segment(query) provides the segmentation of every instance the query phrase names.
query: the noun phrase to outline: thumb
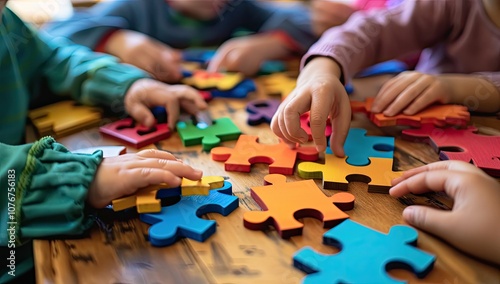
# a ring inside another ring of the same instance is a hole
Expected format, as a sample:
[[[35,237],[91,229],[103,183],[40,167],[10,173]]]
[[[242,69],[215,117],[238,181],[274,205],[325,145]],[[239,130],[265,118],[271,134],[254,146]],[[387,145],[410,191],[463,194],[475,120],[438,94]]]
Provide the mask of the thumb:
[[[155,120],[153,115],[149,109],[144,105],[140,103],[135,103],[129,110],[129,115],[131,115],[138,123],[143,125],[147,127],[149,127],[153,126]]]
[[[403,219],[411,225],[435,235],[444,238],[449,235],[450,232],[454,231],[454,222],[452,222],[452,218],[451,211],[445,211],[425,206],[408,206],[403,212]]]

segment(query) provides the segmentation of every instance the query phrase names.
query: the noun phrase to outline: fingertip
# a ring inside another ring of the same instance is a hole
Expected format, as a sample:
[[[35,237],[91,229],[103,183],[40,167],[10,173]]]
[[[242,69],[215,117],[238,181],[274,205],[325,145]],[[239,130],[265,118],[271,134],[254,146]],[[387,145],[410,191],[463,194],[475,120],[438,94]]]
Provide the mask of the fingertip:
[[[409,206],[403,210],[403,219],[408,223],[412,225],[415,225],[416,222],[415,221],[416,210],[413,206]]]
[[[326,149],[326,145],[318,144],[317,143],[316,148],[319,153],[323,153]]]

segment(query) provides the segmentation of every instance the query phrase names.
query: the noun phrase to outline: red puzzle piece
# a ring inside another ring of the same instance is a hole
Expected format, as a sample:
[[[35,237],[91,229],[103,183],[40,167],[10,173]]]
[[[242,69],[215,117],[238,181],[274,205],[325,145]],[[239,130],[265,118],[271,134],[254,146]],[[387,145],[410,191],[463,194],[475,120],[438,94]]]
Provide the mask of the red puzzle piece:
[[[345,192],[335,194],[328,198],[317,186],[313,180],[305,180],[294,182],[286,183],[286,176],[275,174],[265,176],[266,186],[252,187],[251,192],[252,197],[264,211],[253,211],[244,213],[244,226],[249,229],[254,230],[260,230],[267,229],[268,225],[273,225],[277,230],[282,238],[288,238],[302,233],[303,223],[297,221],[298,218],[313,217],[324,222],[324,228],[329,228],[350,217],[340,210],[352,210],[355,198],[352,194]]]
[[[294,167],[297,155],[299,159],[307,161],[316,161],[319,155],[315,147],[298,147],[292,150],[287,144],[280,140],[280,144],[258,144],[258,136],[241,135],[238,140],[234,149],[223,147],[216,147],[211,150],[212,159],[216,161],[225,161],[225,170],[229,171],[250,172],[251,164],[258,163],[264,163],[269,164],[269,173],[274,173],[288,175],[293,174]]]
[[[483,170],[490,175],[495,176],[500,176],[500,136],[489,136],[476,134],[477,129],[473,127],[469,127],[466,129],[444,128],[436,128],[431,125],[426,125],[419,129],[409,129],[402,132],[402,137],[409,140],[427,142],[439,153],[441,159],[458,160],[472,163]]]
[[[131,145],[137,148],[141,148],[148,145],[152,144],[170,137],[171,133],[166,123],[157,124],[151,128],[149,128],[135,124],[134,120],[130,118],[126,118],[100,127],[100,132],[108,136],[119,139],[126,143]]]
[[[351,106],[353,112],[366,112],[375,124],[380,127],[384,126],[405,125],[416,127],[419,127],[424,124],[433,124],[440,127],[448,125],[453,125],[463,127],[465,127],[470,119],[470,114],[465,106],[455,105],[433,105],[428,107],[417,114],[413,115],[408,115],[400,114],[395,116],[389,117],[381,113],[376,114],[370,113],[374,98],[367,98],[366,102],[352,101]]]

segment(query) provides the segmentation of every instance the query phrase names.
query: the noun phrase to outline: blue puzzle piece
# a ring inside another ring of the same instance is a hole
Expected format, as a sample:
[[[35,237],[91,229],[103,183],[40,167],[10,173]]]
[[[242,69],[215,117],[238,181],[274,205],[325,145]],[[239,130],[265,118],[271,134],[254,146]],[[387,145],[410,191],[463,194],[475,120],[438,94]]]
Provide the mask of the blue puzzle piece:
[[[207,64],[212,58],[215,54],[216,50],[198,49],[187,49],[189,50],[184,50],[182,54],[183,56],[183,61],[192,62],[197,62],[203,64]]]
[[[394,137],[374,136],[366,136],[367,131],[365,129],[355,128],[351,128],[346,139],[344,146],[345,154],[347,157],[347,163],[354,166],[365,166],[370,164],[369,157],[384,158],[388,158],[393,159],[394,155],[394,149],[395,141]],[[326,151],[327,154],[332,154],[331,148],[329,146]]]
[[[284,62],[280,61],[275,61],[269,60],[271,61],[264,61],[260,67],[259,74],[257,75],[267,75],[286,71],[286,65]]]
[[[238,198],[232,195],[232,184],[226,181],[221,189],[211,190],[209,196],[197,195],[184,197],[177,203],[171,206],[163,207],[160,213],[140,214],[140,220],[144,222],[152,225],[149,229],[149,240],[152,245],[157,246],[167,246],[173,244],[179,238],[184,237],[203,242],[216,231],[216,222],[213,220],[206,220],[199,217],[207,213],[218,213],[226,217],[239,206]]]
[[[378,75],[387,74],[397,74],[407,70],[408,68],[406,64],[400,61],[396,60],[391,60],[389,61],[383,62],[372,66],[365,69],[355,75],[356,78],[360,78]]]
[[[252,92],[256,91],[256,87],[254,82],[250,79],[244,79],[232,89],[230,90],[223,91],[215,89],[210,91],[213,97],[236,98],[244,98],[251,92]]]
[[[406,282],[394,279],[387,274],[387,270],[400,268],[412,271],[419,279],[424,277],[432,270],[436,257],[415,247],[417,242],[418,234],[415,229],[407,226],[399,225],[393,226],[388,234],[384,234],[348,219],[325,233],[323,240],[325,244],[334,246],[342,250],[336,255],[325,255],[317,253],[309,247],[304,248],[295,253],[293,258],[295,267],[309,274],[304,279],[303,284],[350,283],[386,283],[393,284]]]

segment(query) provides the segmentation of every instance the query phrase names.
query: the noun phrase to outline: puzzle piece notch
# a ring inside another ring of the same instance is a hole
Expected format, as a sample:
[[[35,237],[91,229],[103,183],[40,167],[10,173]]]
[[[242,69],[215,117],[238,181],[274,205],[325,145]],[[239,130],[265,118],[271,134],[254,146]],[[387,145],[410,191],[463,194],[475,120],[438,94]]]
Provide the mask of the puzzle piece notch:
[[[224,216],[228,215],[239,206],[238,198],[232,195],[232,184],[226,181],[221,189],[212,190],[208,196],[195,195],[181,198],[179,202],[171,206],[163,207],[160,213],[140,215],[141,221],[152,225],[149,229],[149,241],[154,246],[167,246],[172,244],[181,237],[189,238],[197,241],[202,242],[216,232],[216,222],[213,220],[207,220],[200,218],[201,215],[209,213],[218,213]]]
[[[42,136],[53,135],[51,136],[59,137],[71,134],[90,127],[97,126],[101,120],[101,110],[97,108],[88,106],[80,105],[73,101],[64,101],[49,105],[30,111],[28,115],[33,124],[37,130],[39,135]]]
[[[280,100],[272,99],[262,99],[260,100],[255,100],[248,103],[246,109],[248,115],[247,124],[254,126],[264,123],[270,123],[280,104]]]
[[[241,133],[241,132],[237,126],[233,123],[231,119],[227,117],[225,117],[214,120],[212,125],[202,129],[194,125],[192,121],[182,121],[177,123],[177,130],[184,146],[192,146],[201,144],[204,151],[208,151],[217,146],[223,141],[237,140]]]
[[[402,268],[414,272],[418,278],[423,278],[433,269],[436,257],[415,247],[419,233],[411,227],[400,225],[393,226],[388,234],[381,233],[351,220],[346,220],[324,234],[323,240],[325,244],[334,246],[340,249],[339,253],[332,255],[326,255],[317,253],[309,247],[303,248],[293,255],[294,266],[310,275],[306,276],[303,283],[391,283],[406,283],[390,277],[386,272],[391,269]]]
[[[121,211],[129,208],[136,207],[138,213],[142,213],[161,212],[161,203],[160,199],[180,195],[186,196],[191,195],[208,195],[211,189],[221,188],[224,184],[224,178],[219,176],[207,176],[198,181],[194,181],[184,178],[181,183],[181,187],[172,188],[167,184],[152,185],[144,188],[137,192],[137,194],[113,200],[112,203],[114,211]]]
[[[477,129],[471,126],[465,129],[445,128],[436,128],[431,125],[425,125],[418,129],[413,129],[403,130],[402,134],[402,138],[409,140],[416,141],[425,142],[431,145],[439,155],[441,160],[459,160],[473,164],[480,168],[490,175],[498,177],[500,174],[500,136],[490,136],[477,134]]]
[[[329,228],[350,217],[345,213],[340,210],[351,210],[354,205],[354,195],[344,192],[336,194],[330,197],[325,196],[322,191],[318,188],[313,180],[306,180],[286,183],[286,176],[277,174],[265,175],[265,186],[251,187],[251,196],[264,211],[252,211],[244,213],[244,226],[249,229],[254,230],[266,230],[270,225],[274,226],[282,238],[289,238],[293,236],[302,234],[303,224],[296,219],[311,217],[323,221],[324,227]]]
[[[344,146],[345,155],[347,156],[347,163],[354,166],[364,166],[369,165],[371,157],[393,159],[394,157],[394,149],[395,141],[394,137],[374,136],[366,136],[367,130],[359,128],[351,128],[348,133]],[[331,148],[327,147],[326,154],[332,154]]]
[[[391,180],[402,175],[403,172],[396,172],[392,171],[392,167],[393,159],[377,158],[370,158],[370,163],[365,166],[352,166],[346,162],[348,157],[340,158],[330,154],[325,154],[325,164],[309,162],[303,162],[298,165],[298,173],[301,178],[323,179],[323,188],[327,189],[348,190],[348,183],[356,181],[368,184],[368,191],[374,193],[387,193],[391,185]]]
[[[127,118],[104,125],[99,129],[102,134],[122,141],[137,148],[141,148],[168,138],[170,137],[171,133],[166,123],[156,123],[153,127],[149,128],[140,125],[136,125],[135,121],[131,118]]]
[[[308,135],[308,140],[311,141],[313,140],[312,133],[312,131],[310,127],[310,112],[309,112],[302,114],[300,117],[300,121],[301,127]],[[325,131],[325,137],[329,137],[332,133],[332,128],[330,119],[327,119]]]
[[[182,83],[186,84],[201,90],[213,89],[217,89],[222,91],[226,91],[232,89],[242,81],[244,80],[244,76],[240,73],[222,73],[210,72],[203,70],[197,70],[193,72],[191,77],[187,77],[182,80]]]
[[[421,125],[428,124],[433,124],[440,127],[448,125],[453,125],[461,127],[465,127],[470,119],[470,114],[465,106],[455,105],[433,105],[428,107],[415,115],[408,115],[400,114],[390,117],[386,116],[381,113],[375,114],[370,112],[374,99],[375,98],[367,98],[365,102],[351,102],[351,108],[353,112],[357,111],[361,111],[369,114],[370,120],[380,127],[397,125],[404,126],[420,127]]]
[[[293,174],[296,158],[307,161],[314,161],[318,159],[319,155],[315,147],[299,147],[292,149],[280,139],[279,144],[258,144],[258,136],[245,135],[241,135],[236,143],[235,148],[220,147],[212,148],[211,153],[212,159],[216,161],[221,161],[225,162],[225,170],[229,171],[250,172],[252,164],[259,163],[264,163],[269,164],[269,174],[280,174],[289,175]]]

